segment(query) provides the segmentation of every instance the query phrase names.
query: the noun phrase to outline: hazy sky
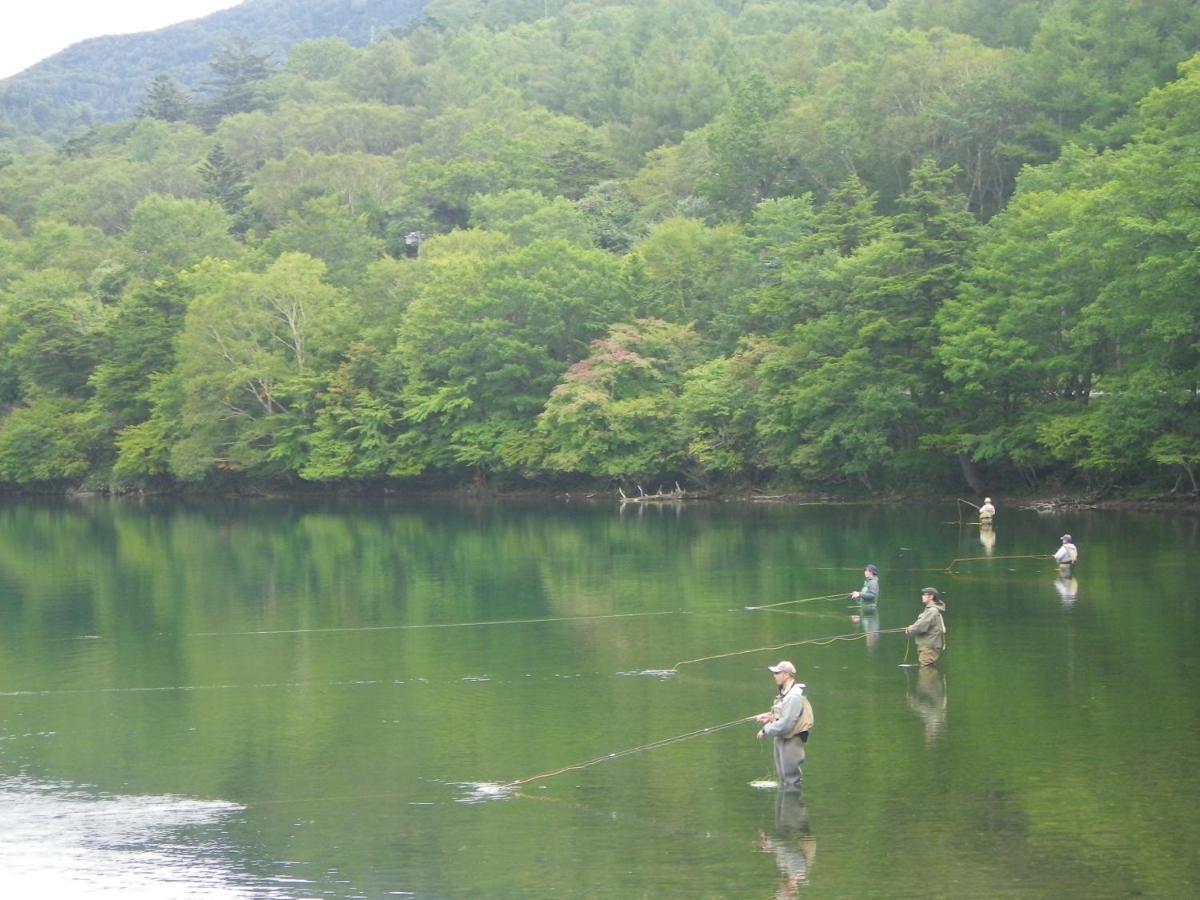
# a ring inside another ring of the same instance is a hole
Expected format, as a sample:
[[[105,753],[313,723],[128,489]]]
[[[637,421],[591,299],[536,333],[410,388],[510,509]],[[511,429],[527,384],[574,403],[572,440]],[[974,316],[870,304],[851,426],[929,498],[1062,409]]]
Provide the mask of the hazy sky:
[[[201,17],[217,10],[238,5],[242,0],[4,0],[0,21],[0,78],[8,77],[61,50],[72,44],[90,37],[154,30],[179,22]]]

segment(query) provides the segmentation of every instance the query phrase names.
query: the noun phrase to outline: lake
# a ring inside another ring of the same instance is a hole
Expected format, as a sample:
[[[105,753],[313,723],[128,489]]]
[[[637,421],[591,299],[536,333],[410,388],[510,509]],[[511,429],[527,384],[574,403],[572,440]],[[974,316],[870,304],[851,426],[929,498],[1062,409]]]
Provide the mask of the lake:
[[[688,897],[1188,897],[1200,893],[1200,725],[1199,518],[1192,514],[1091,511],[1039,514],[1000,506],[995,532],[982,534],[956,506],[796,506],[704,503],[620,508],[614,503],[190,502],[28,502],[0,502],[0,887],[5,894],[146,897]],[[768,709],[775,689],[766,665],[793,659],[817,711],[801,795],[751,785],[773,777],[770,747],[743,718]],[[943,591],[950,645],[937,670],[908,668],[917,655],[898,628],[916,619],[923,585]],[[867,562],[881,567],[882,596],[873,616],[848,604]],[[1068,530],[1081,550],[1076,572],[1067,578],[1049,558]]]

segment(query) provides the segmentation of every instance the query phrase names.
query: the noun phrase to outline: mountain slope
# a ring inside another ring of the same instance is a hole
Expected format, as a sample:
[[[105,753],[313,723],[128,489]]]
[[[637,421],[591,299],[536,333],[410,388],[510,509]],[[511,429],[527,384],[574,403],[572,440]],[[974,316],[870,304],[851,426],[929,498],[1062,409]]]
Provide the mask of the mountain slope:
[[[280,57],[294,44],[315,38],[341,37],[358,47],[369,42],[374,34],[402,25],[419,16],[428,0],[248,0],[238,6],[152,32],[95,38],[80,42],[0,83],[0,137],[17,133],[32,133],[61,138],[83,127],[132,115],[155,77],[165,73],[187,90],[196,90],[209,76],[208,63],[215,51],[234,37],[247,37],[258,52],[270,52]]]

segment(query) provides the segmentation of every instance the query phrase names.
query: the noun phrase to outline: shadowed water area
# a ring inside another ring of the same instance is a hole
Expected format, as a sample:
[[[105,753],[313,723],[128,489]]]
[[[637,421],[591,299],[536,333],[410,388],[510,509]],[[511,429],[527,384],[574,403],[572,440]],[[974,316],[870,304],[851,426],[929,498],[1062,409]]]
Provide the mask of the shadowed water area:
[[[1104,511],[1041,515],[1001,508],[993,535],[959,522],[955,507],[689,505],[618,509],[614,504],[53,504],[9,501],[0,506],[0,890],[137,897],[1056,897],[1195,896],[1200,889],[1200,741],[1197,516]],[[774,686],[766,665],[791,658],[817,709],[802,795],[782,795],[760,783],[773,778],[770,749],[741,718],[769,708]],[[900,627],[917,617],[921,586],[938,586],[948,607],[949,648],[938,671],[920,671]],[[875,613],[848,605],[868,561],[882,569],[882,596]],[[1074,534],[1081,562],[1068,578],[1048,559],[1064,530]]]

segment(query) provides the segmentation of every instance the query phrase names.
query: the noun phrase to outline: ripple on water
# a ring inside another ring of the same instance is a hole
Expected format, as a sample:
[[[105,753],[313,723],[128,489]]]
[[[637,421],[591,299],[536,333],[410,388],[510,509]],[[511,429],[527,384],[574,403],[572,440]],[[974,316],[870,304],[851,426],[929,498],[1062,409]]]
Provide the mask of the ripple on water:
[[[125,796],[104,794],[69,785],[42,782],[26,777],[0,777],[0,865],[7,896],[30,896],[56,892],[76,896],[103,893],[124,897],[284,897],[291,893],[273,889],[239,870],[220,845],[219,830],[231,816],[244,810],[239,804],[165,796]],[[181,830],[213,829],[212,840],[180,839]]]
[[[464,794],[456,800],[460,803],[482,803],[510,799],[516,794],[517,786],[513,784],[482,782],[458,783],[456,786],[464,789]]]
[[[621,672],[617,674],[624,676],[647,677],[651,677],[665,680],[675,675],[676,669],[644,669],[640,670]]]

